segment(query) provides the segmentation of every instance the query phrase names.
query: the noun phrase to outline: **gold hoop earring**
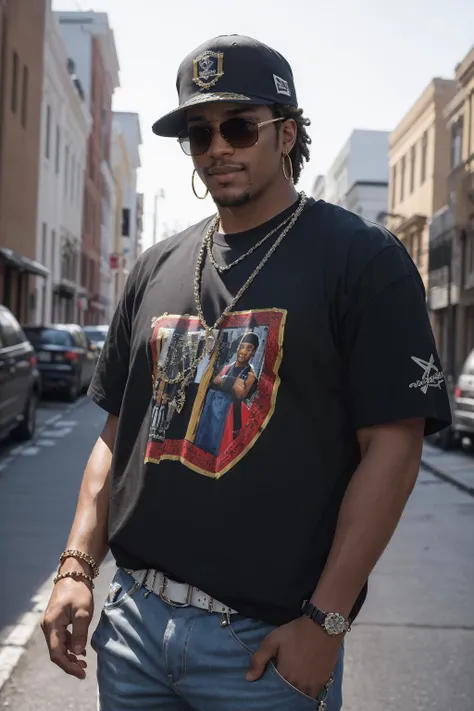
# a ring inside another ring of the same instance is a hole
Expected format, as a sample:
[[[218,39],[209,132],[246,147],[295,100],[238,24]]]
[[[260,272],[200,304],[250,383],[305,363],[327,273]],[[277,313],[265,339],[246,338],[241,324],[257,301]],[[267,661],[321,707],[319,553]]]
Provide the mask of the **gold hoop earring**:
[[[287,180],[292,181],[294,176],[293,165],[291,158],[288,153],[284,153],[283,155],[282,153],[282,162],[281,160],[282,170],[284,176]],[[285,163],[286,159],[288,159],[289,165],[289,175],[287,172]]]
[[[191,180],[193,192],[197,199],[204,200],[208,195],[209,191],[207,187],[206,186],[206,191],[204,195],[202,196],[198,195],[198,194],[195,187],[195,177],[197,173],[197,169],[194,169],[192,175],[192,180]]]

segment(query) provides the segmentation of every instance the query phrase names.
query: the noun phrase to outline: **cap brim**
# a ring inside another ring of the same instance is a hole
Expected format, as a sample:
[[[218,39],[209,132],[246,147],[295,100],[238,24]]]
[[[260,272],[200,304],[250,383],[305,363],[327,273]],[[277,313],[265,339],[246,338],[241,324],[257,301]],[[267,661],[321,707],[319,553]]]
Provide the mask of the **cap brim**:
[[[164,137],[178,137],[185,126],[185,119],[187,109],[193,106],[210,103],[222,102],[226,102],[238,104],[259,105],[271,105],[275,101],[265,99],[258,97],[226,92],[217,93],[200,94],[193,97],[174,110],[162,117],[153,124],[152,129],[155,134]]]

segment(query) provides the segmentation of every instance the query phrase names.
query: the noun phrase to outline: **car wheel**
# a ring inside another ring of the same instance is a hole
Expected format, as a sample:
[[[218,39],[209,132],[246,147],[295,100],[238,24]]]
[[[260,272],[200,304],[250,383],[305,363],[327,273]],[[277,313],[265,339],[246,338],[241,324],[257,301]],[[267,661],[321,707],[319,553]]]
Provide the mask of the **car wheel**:
[[[14,438],[18,441],[26,441],[32,439],[34,436],[36,428],[36,422],[38,399],[38,391],[32,391],[25,407],[22,421],[16,429],[12,433]]]

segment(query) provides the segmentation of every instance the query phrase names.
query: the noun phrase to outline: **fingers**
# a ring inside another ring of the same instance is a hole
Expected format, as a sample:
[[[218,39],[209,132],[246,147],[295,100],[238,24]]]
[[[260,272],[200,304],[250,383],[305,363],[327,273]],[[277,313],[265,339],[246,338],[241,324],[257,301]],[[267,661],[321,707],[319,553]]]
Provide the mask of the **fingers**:
[[[72,621],[72,651],[76,654],[83,655],[86,647],[88,631],[90,620],[90,616],[88,612],[84,610],[77,610]]]
[[[59,619],[50,619],[45,616],[41,625],[49,650],[51,661],[61,668],[66,673],[79,679],[84,679],[86,675],[85,672],[86,662],[78,659],[68,651],[68,645],[72,640],[68,639],[67,625]]]
[[[246,675],[246,681],[256,681],[262,676],[269,661],[277,656],[279,645],[275,638],[270,634],[265,638],[257,651],[252,656],[250,662],[250,668]]]

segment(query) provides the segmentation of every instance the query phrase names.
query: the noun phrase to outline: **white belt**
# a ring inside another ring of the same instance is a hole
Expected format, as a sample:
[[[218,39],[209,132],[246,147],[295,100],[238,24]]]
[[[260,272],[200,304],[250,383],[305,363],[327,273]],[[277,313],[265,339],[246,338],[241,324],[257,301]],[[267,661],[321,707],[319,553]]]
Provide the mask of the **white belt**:
[[[137,582],[151,592],[157,595],[166,603],[176,607],[186,607],[191,606],[213,612],[224,614],[236,614],[237,611],[215,600],[209,595],[199,589],[185,583],[179,583],[169,579],[161,572],[154,570],[127,570]]]

